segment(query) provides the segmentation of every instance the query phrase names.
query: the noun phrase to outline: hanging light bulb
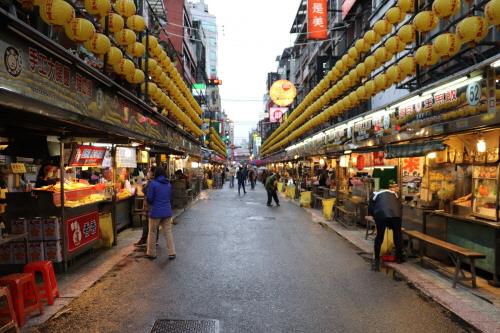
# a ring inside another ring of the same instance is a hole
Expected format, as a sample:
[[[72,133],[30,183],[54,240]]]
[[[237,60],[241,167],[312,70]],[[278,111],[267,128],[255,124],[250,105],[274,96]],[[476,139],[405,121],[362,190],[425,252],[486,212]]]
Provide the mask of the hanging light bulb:
[[[429,152],[431,153],[427,154],[427,158],[431,159],[435,159],[437,156],[436,152]]]
[[[480,136],[477,142],[476,146],[479,153],[484,153],[486,150],[486,143],[483,137],[481,136]]]

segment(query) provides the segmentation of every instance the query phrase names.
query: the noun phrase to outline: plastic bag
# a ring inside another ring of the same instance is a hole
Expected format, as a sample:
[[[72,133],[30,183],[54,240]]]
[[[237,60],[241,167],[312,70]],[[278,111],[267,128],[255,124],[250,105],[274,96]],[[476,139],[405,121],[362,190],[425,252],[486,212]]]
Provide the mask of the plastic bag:
[[[310,208],[311,204],[311,198],[312,192],[310,191],[305,191],[300,193],[300,206]]]
[[[330,220],[332,219],[333,207],[335,205],[336,199],[334,198],[330,198],[326,199],[322,199],[323,214],[326,219]]]
[[[394,247],[393,232],[391,229],[387,228],[385,230],[384,239],[382,243],[380,252],[380,256],[382,256],[386,254],[390,254],[392,250]]]
[[[102,246],[107,248],[111,248],[114,240],[113,228],[112,219],[111,213],[108,213],[104,214],[100,214],[99,217],[99,225],[102,243]]]

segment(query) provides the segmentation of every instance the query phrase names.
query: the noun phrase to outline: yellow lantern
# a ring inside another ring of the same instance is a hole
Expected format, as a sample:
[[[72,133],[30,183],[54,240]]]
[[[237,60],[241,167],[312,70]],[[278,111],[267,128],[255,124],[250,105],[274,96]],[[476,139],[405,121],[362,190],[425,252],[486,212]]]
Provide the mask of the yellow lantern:
[[[382,36],[389,34],[392,31],[393,25],[386,20],[384,19],[377,21],[374,26],[374,28],[375,32]]]
[[[143,71],[139,69],[135,69],[132,73],[126,76],[126,80],[130,83],[135,84],[139,84],[143,82],[144,82],[145,76]]]
[[[478,42],[485,38],[488,33],[488,26],[487,21],[483,17],[477,16],[471,16],[466,18],[459,22],[456,29],[456,33],[462,43],[473,42]]]
[[[102,17],[99,22],[101,26],[103,29],[105,28],[106,20],[108,20],[108,31],[111,33],[115,33],[122,30],[124,26],[124,22],[123,18],[119,15],[114,13],[109,13],[107,17]]]
[[[381,91],[387,88],[389,83],[385,74],[382,73],[377,75],[374,80],[375,82],[375,86],[377,91]]]
[[[355,43],[355,47],[358,52],[358,53],[362,53],[366,52],[370,50],[370,45],[362,38],[360,39],[358,39]]]
[[[345,96],[342,100],[346,109],[350,109],[352,106],[351,102],[349,98],[349,96]]]
[[[359,53],[355,47],[351,47],[348,51],[348,53],[349,57],[355,61],[358,59],[359,55]]]
[[[432,5],[432,11],[440,18],[447,18],[453,15],[459,11],[461,6],[461,1],[459,0],[434,0],[433,4]]]
[[[415,41],[416,35],[416,30],[414,25],[410,24],[406,25],[403,25],[399,30],[397,34],[398,37],[400,37],[401,41],[407,44]]]
[[[156,60],[152,59],[153,58],[148,58],[148,74],[158,66]],[[144,58],[142,62],[141,69],[144,71],[146,71]]]
[[[350,68],[351,67],[355,64],[355,61],[351,58],[350,58],[348,54],[344,54],[341,59],[343,64],[345,64],[347,68],[346,69]]]
[[[384,45],[387,50],[391,53],[397,53],[402,52],[405,48],[405,43],[401,40],[399,36],[394,36],[389,38],[388,38]]]
[[[158,44],[156,47],[151,50],[151,55],[156,58],[160,58],[159,57],[163,51],[162,47]]]
[[[393,65],[389,67],[386,72],[386,76],[388,80],[391,84],[396,82],[400,82],[404,79],[404,75],[398,65]]]
[[[357,95],[355,91],[351,92],[348,96],[350,104],[353,106],[357,105],[359,100]]]
[[[349,73],[349,78],[352,83],[353,83],[353,85],[358,81],[358,77],[356,69],[352,69]]]
[[[359,100],[365,100],[366,98],[366,89],[364,85],[362,86],[361,86],[356,89],[356,93],[358,97]]]
[[[347,69],[343,62],[341,61],[343,60],[338,60],[335,65],[335,68],[338,69],[341,74],[345,72]]]
[[[134,63],[131,60],[127,59],[122,59],[112,66],[114,67],[113,68],[116,73],[125,76],[130,75],[135,69]]]
[[[417,49],[417,50],[415,54],[415,61],[421,66],[427,67],[430,66],[434,65],[439,60],[439,56],[435,51],[433,45],[424,45]]]
[[[127,18],[127,27],[132,30],[136,32],[142,32],[145,28],[145,21],[143,17],[139,15],[133,15]]]
[[[135,14],[136,12],[136,7],[134,1],[130,0],[117,0],[114,5],[114,10],[119,14],[124,17],[129,17]]]
[[[84,2],[84,6],[86,10],[89,14],[94,15],[104,16],[110,11],[111,7],[109,0],[85,0]]]
[[[108,52],[107,53],[107,62],[109,65],[113,65],[120,61],[123,57],[122,51],[118,48],[117,47],[111,46]]]
[[[383,64],[384,63],[391,59],[391,57],[394,55],[388,51],[385,47],[379,47],[374,53],[374,55],[378,62]]]
[[[401,8],[397,7],[392,7],[386,12],[385,17],[387,21],[391,24],[396,24],[400,22],[405,18],[406,14]]]
[[[356,66],[356,70],[358,77],[363,78],[367,76],[367,74],[366,67],[364,63],[361,63]]]
[[[413,21],[413,25],[414,24],[417,31],[422,32],[427,32],[432,30],[437,27],[437,25],[439,21],[437,16],[431,11],[422,11],[416,15]]]
[[[89,40],[84,43],[84,47],[95,54],[100,55],[107,53],[110,49],[111,45],[109,38],[103,34],[99,33],[95,33]]]
[[[143,56],[145,52],[145,48],[143,44],[138,42],[135,42],[127,46],[127,53],[128,53],[134,57],[141,57]]]
[[[126,46],[133,44],[136,40],[136,36],[135,32],[129,29],[122,29],[122,30],[114,34],[116,41],[119,45]]]
[[[402,11],[406,13],[415,11],[414,10],[414,0],[398,0],[397,5]]]
[[[433,44],[435,52],[441,57],[450,57],[454,55],[459,51],[461,47],[461,43],[459,39],[455,34],[449,33],[445,33],[440,35],[435,38]]]
[[[158,41],[156,37],[149,35],[147,40],[146,42],[146,37],[144,37],[142,38],[142,42],[145,47],[147,43],[148,45],[148,51],[150,51],[154,49],[158,44]]]
[[[411,56],[407,56],[405,57],[399,61],[398,66],[404,76],[413,75],[416,73],[416,62],[414,57]]]
[[[364,40],[370,45],[372,45],[380,41],[381,37],[377,32],[373,30],[368,30],[364,35]]]
[[[76,18],[64,27],[66,35],[70,40],[77,42],[84,42],[90,39],[95,33],[95,28],[93,24],[89,21],[85,19],[81,18]]]
[[[369,97],[373,95],[375,91],[375,82],[372,80],[368,80],[370,81],[365,82],[364,86],[366,91],[366,95]]]
[[[377,60],[373,55],[369,55],[371,56],[366,57],[364,63],[366,69],[366,73],[368,73],[375,69],[378,65]]]
[[[484,13],[485,13],[486,20],[487,18],[489,24],[493,25],[498,26],[500,25],[500,0],[491,0],[486,4]]]
[[[40,4],[39,9],[40,15],[43,21],[49,25],[62,26],[69,24],[75,17],[75,13],[74,9],[70,4],[65,1],[61,0],[43,0]]]
[[[340,81],[344,84],[343,85],[346,89],[350,88],[353,84],[353,83],[348,75],[347,75]]]

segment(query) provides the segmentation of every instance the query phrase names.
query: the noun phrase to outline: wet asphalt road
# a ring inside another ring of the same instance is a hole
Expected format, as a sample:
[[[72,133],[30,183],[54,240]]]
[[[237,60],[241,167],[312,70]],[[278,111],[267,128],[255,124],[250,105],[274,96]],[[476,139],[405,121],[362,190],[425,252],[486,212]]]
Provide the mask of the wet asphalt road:
[[[177,260],[168,261],[162,238],[158,259],[151,261],[132,255],[70,305],[67,312],[39,328],[39,332],[149,332],[156,319],[218,319],[222,332],[440,332],[467,332],[460,323],[454,322],[438,306],[419,297],[416,291],[384,274],[370,271],[370,264],[357,254],[357,250],[337,235],[312,222],[309,215],[299,207],[283,200],[281,207],[266,208],[264,191],[260,183],[257,189],[239,198],[236,189],[214,190],[179,218],[174,230],[177,253]]]

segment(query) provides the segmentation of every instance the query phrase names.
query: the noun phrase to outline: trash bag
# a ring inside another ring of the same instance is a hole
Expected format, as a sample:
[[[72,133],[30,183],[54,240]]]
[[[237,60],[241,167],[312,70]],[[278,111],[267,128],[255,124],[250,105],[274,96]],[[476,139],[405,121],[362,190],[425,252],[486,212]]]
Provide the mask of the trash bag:
[[[291,198],[289,199],[294,199],[295,197],[295,192],[296,188],[295,185],[287,185],[286,190],[286,197]]]
[[[111,213],[106,213],[104,214],[100,214],[99,217],[99,227],[101,236],[102,246],[106,248],[111,248],[114,240],[112,217]]]
[[[311,198],[312,192],[310,191],[305,191],[300,193],[300,206],[310,208],[311,204]]]
[[[384,239],[382,243],[380,252],[380,256],[382,256],[386,254],[390,254],[392,250],[394,247],[393,232],[391,229],[387,228],[385,230]]]
[[[336,199],[334,198],[329,198],[327,199],[322,199],[323,214],[326,219],[330,220],[332,219],[333,209],[334,204],[335,206]]]

